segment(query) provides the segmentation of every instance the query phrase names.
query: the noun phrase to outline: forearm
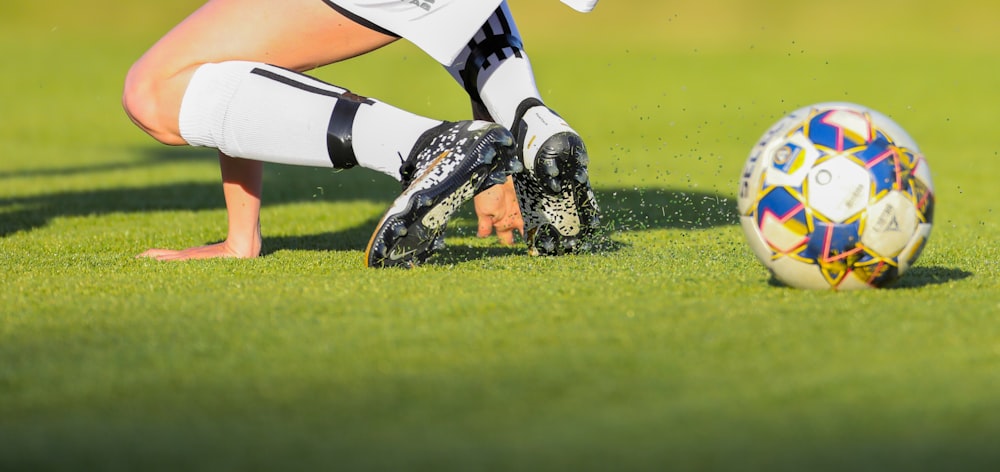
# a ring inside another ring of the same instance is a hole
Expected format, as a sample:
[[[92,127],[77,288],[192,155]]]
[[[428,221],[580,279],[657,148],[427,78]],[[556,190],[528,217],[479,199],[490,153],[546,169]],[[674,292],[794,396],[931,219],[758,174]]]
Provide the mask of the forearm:
[[[260,217],[263,171],[262,162],[230,157],[220,153],[219,159],[228,218],[227,242],[231,249],[243,257],[256,257],[261,251]]]

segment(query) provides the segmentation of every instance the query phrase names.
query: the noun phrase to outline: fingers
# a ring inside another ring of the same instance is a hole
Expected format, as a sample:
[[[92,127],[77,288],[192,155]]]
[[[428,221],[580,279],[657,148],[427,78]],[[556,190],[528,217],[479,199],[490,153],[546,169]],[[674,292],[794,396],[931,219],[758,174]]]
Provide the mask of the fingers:
[[[147,258],[160,259],[158,258],[171,254],[177,251],[166,249],[153,248],[145,251],[135,256],[137,258]]]
[[[478,215],[478,220],[477,237],[482,238],[488,237],[492,234],[494,226],[493,221],[494,221],[492,216],[483,214]]]
[[[479,235],[479,237],[487,237],[491,234],[491,229],[495,229],[497,238],[501,244],[506,246],[513,245],[514,241],[514,229],[507,224],[497,223],[491,223],[491,227],[484,232],[481,224]]]
[[[489,237],[495,231],[499,242],[504,245],[514,245],[515,231],[523,236],[524,232],[524,224],[519,212],[517,213],[506,215],[498,219],[492,216],[483,214],[479,215],[478,222],[477,236],[481,238]]]
[[[508,230],[502,230],[497,229],[497,237],[502,245],[509,246],[514,244],[514,234],[512,229]]]
[[[512,245],[514,241],[514,231],[519,232],[523,237],[524,231],[524,222],[517,201],[512,179],[508,178],[504,184],[496,185],[477,195],[474,200],[478,219],[477,237],[484,238],[490,236],[495,231],[500,243],[506,245]]]
[[[153,249],[150,249],[136,256],[136,258],[145,258],[154,259],[160,261],[166,261],[177,260],[192,259],[188,250]]]
[[[138,258],[151,258],[160,261],[172,261],[202,259],[229,258],[239,258],[244,257],[232,249],[226,242],[177,250],[156,248],[148,250],[136,256]]]
[[[523,238],[524,234],[524,223],[519,211],[506,215],[501,222],[495,225],[497,232],[497,236],[502,244],[507,245],[512,245],[514,242],[514,236],[515,232],[519,233]]]

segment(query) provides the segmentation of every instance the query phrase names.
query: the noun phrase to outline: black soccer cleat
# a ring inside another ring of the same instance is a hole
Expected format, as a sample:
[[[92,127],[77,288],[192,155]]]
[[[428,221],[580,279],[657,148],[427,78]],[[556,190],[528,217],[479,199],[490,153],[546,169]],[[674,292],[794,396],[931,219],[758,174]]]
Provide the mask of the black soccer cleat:
[[[483,190],[506,180],[507,176],[520,170],[520,163],[516,160],[513,135],[502,126],[483,121],[463,121],[459,122],[446,122],[424,133],[400,169],[404,191],[396,199],[377,225],[366,249],[366,264],[370,267],[411,267],[421,264],[444,246],[444,234],[448,220],[462,204]]]
[[[554,112],[535,99],[527,99],[519,106],[513,128],[519,155],[525,163],[526,171],[514,175],[515,188],[524,220],[526,240],[530,255],[554,255],[590,251],[599,238],[600,211],[590,183],[588,171],[589,157],[582,139]],[[540,145],[534,145],[539,135],[548,136]],[[549,135],[553,129],[558,131]]]

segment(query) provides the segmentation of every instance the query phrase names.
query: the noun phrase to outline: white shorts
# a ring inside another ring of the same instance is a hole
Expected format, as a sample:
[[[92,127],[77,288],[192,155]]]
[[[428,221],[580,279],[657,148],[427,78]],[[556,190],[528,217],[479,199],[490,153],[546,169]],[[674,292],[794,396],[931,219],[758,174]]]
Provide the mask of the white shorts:
[[[501,4],[503,0],[323,0],[339,11],[364,24],[373,25],[384,32],[388,32],[412,42],[443,65],[450,65],[490,16]]]

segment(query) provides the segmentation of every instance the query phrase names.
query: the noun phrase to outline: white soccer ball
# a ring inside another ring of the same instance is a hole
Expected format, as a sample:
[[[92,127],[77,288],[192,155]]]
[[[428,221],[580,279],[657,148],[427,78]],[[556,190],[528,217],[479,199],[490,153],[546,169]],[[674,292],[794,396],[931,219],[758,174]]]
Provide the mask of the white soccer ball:
[[[801,108],[782,118],[765,133],[750,154],[740,179],[738,201],[741,225],[755,256],[782,283],[796,288],[849,290],[886,286],[899,278],[916,260],[927,242],[931,230],[935,197],[929,166],[915,142],[899,125],[877,111],[853,103],[831,102]]]

